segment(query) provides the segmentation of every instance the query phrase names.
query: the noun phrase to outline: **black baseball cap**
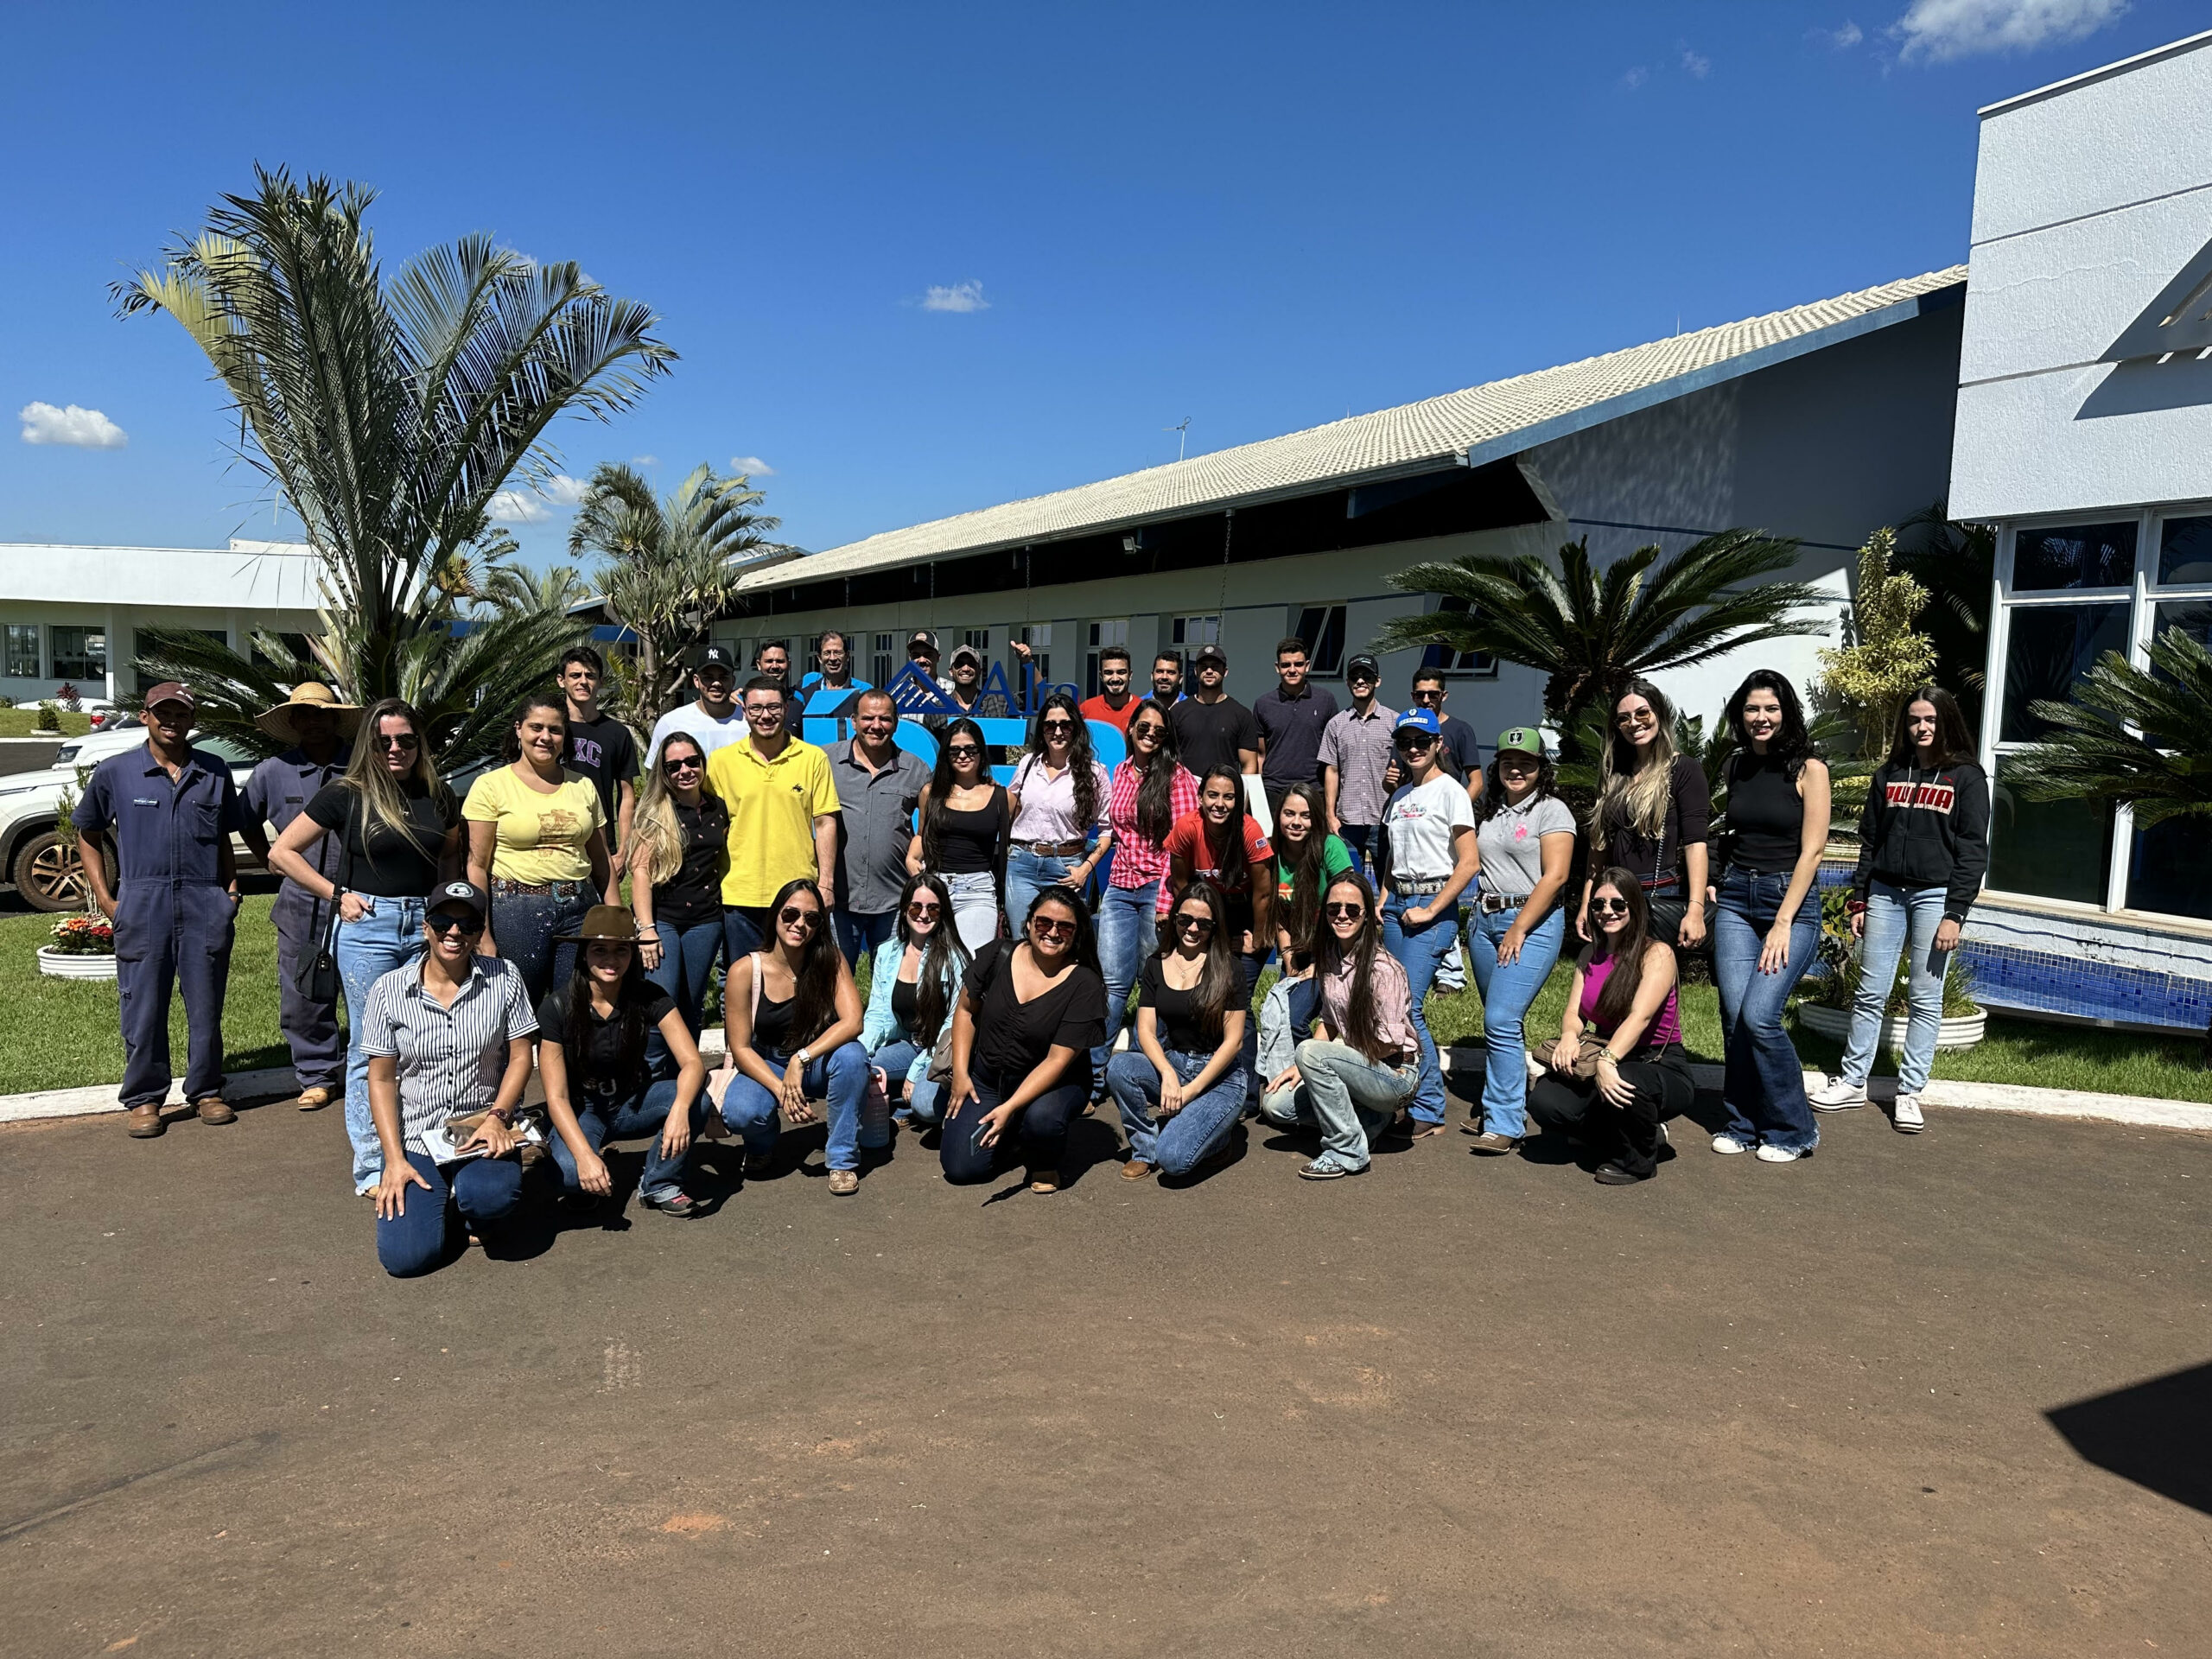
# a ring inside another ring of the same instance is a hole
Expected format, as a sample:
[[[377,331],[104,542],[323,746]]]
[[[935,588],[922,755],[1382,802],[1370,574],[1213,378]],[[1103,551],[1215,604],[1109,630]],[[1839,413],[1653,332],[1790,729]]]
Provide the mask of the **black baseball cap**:
[[[1211,661],[1217,663],[1225,668],[1228,663],[1225,652],[1218,644],[1209,643],[1200,646],[1195,653],[1193,659],[1194,663]]]
[[[701,653],[694,671],[701,673],[719,670],[734,675],[736,671],[735,656],[727,648],[717,645],[706,647]]]
[[[1364,677],[1380,681],[1378,660],[1372,655],[1360,653],[1351,657],[1344,664],[1344,674],[1347,681],[1356,677]]]
[[[462,905],[469,907],[480,920],[488,914],[489,899],[484,889],[466,880],[456,880],[442,884],[429,893],[425,901],[426,910],[435,910],[448,905]]]

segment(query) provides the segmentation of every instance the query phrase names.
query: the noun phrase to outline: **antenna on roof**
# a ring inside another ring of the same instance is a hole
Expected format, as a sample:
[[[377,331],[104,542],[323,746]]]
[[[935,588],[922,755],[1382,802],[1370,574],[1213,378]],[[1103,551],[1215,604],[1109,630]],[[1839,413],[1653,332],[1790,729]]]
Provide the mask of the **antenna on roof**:
[[[1192,417],[1186,416],[1180,423],[1161,429],[1176,431],[1179,435],[1179,463],[1184,457],[1187,437],[1187,428],[1191,424]]]

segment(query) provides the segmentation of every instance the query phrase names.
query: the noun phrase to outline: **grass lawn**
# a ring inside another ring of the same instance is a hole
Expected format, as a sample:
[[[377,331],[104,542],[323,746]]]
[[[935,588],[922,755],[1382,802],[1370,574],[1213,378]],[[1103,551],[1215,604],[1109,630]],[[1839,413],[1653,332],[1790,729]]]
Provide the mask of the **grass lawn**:
[[[35,734],[38,710],[34,707],[0,709],[0,737],[23,737]],[[91,730],[89,714],[64,712],[59,714],[60,734],[66,735],[84,735]]]

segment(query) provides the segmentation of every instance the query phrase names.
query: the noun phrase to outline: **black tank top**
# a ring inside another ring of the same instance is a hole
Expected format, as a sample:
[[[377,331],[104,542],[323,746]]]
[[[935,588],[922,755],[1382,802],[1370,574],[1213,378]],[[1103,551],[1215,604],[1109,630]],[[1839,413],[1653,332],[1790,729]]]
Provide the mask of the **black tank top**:
[[[1731,863],[1757,874],[1784,873],[1793,869],[1800,852],[1805,805],[1784,766],[1771,757],[1744,753],[1732,760],[1726,817],[1732,837]]]
[[[756,1051],[787,1053],[791,1051],[789,1041],[796,996],[779,1001],[771,1000],[763,987],[754,1013],[753,1032],[753,1046]]]
[[[1007,807],[1003,791],[995,790],[985,807],[974,810],[958,810],[947,804],[938,808],[937,873],[943,874],[969,874],[989,872],[995,868],[996,848]]]

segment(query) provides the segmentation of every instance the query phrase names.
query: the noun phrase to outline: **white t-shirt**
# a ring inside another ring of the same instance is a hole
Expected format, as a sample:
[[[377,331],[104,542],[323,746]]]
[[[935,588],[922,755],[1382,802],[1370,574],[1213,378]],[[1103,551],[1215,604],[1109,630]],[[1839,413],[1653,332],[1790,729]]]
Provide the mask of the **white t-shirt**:
[[[1427,784],[1402,785],[1391,795],[1384,810],[1383,824],[1389,843],[1391,873],[1396,877],[1417,880],[1437,880],[1448,877],[1455,868],[1454,836],[1457,829],[1475,827],[1474,813],[1464,785],[1439,771]]]
[[[734,707],[729,717],[718,721],[705,712],[695,698],[663,715],[653,728],[647,759],[648,764],[658,764],[662,741],[671,734],[679,732],[690,736],[699,743],[702,757],[710,757],[716,749],[748,736],[749,729],[741,707]]]

